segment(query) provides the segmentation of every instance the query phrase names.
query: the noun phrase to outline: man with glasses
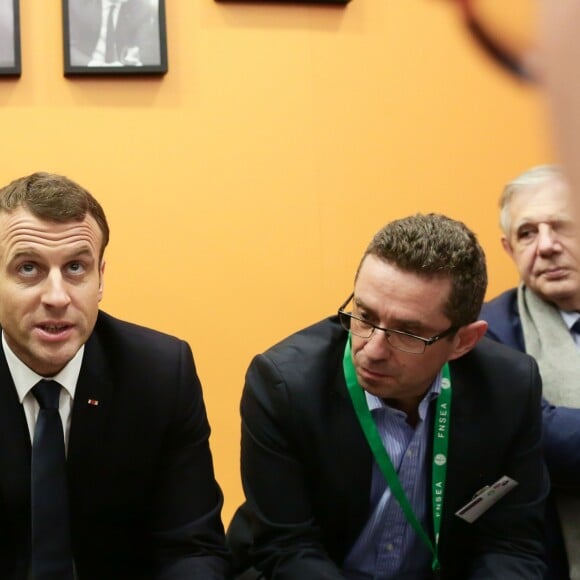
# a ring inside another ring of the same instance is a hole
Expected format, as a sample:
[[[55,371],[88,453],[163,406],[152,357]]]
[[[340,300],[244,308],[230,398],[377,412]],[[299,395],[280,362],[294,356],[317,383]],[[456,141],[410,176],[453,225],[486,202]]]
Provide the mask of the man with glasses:
[[[536,363],[526,355],[485,339],[486,323],[477,319],[487,284],[485,256],[473,233],[461,223],[438,214],[413,216],[390,223],[377,233],[365,252],[355,277],[354,291],[335,316],[296,333],[255,358],[248,371],[242,401],[242,477],[247,500],[235,515],[227,535],[241,576],[280,579],[499,579],[503,580],[543,578],[542,518],[548,486],[541,450],[541,384]]]

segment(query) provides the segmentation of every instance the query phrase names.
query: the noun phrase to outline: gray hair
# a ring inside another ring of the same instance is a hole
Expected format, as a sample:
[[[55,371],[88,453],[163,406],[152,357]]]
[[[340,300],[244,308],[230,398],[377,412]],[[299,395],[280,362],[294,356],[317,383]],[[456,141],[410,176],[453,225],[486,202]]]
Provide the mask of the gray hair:
[[[500,215],[499,219],[500,227],[505,235],[509,236],[511,227],[509,211],[510,204],[515,195],[536,186],[554,179],[565,181],[565,177],[562,168],[557,165],[544,164],[528,169],[506,184],[503,190],[499,200]]]

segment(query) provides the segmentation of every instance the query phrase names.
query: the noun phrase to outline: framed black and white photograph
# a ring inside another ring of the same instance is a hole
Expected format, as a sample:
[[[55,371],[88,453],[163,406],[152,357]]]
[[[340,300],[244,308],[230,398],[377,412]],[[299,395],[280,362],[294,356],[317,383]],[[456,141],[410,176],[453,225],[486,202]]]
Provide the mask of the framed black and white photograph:
[[[0,75],[9,76],[20,76],[21,71],[20,35],[19,14],[19,0],[0,0]]]
[[[167,51],[165,9],[165,0],[63,0],[64,75],[98,75],[163,74],[167,72]]]
[[[299,5],[301,4],[324,5],[331,4],[340,5],[344,5],[348,4],[351,0],[266,0],[267,3],[272,4],[283,4],[287,3]],[[215,0],[216,2],[227,3],[237,3],[245,0]],[[256,3],[256,0],[249,0],[250,3]]]

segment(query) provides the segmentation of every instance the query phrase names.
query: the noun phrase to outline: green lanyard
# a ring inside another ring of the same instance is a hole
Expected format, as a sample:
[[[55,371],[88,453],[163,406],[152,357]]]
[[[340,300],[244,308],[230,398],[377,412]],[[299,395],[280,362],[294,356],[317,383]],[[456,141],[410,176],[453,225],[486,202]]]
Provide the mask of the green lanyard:
[[[437,399],[433,438],[432,486],[432,511],[435,542],[433,543],[428,534],[418,520],[401,485],[400,481],[382,441],[367,404],[363,389],[359,385],[352,360],[350,333],[343,356],[343,369],[348,390],[359,422],[376,461],[392,492],[402,509],[408,521],[433,554],[432,568],[435,572],[441,567],[438,558],[438,545],[446,478],[447,456],[450,420],[451,394],[451,386],[449,366],[445,364],[442,370],[441,391]]]

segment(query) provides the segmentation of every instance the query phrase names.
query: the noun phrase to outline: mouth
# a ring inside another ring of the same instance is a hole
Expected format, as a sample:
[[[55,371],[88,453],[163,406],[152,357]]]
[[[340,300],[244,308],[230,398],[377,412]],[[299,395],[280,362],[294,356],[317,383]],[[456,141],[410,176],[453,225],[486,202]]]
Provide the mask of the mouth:
[[[567,269],[560,267],[554,267],[556,268],[547,269],[540,272],[539,276],[543,277],[549,280],[558,280],[563,278],[567,276]]]
[[[61,332],[70,328],[71,328],[71,325],[65,324],[48,324],[46,325],[41,325],[37,326],[42,330],[51,334],[57,334]]]
[[[59,341],[67,339],[70,336],[74,326],[71,324],[63,322],[52,322],[50,323],[45,323],[37,324],[35,328],[37,333],[43,341]]]
[[[369,369],[363,366],[360,370],[361,374],[367,378],[377,380],[383,379],[388,376],[387,375],[381,372],[379,372]]]

